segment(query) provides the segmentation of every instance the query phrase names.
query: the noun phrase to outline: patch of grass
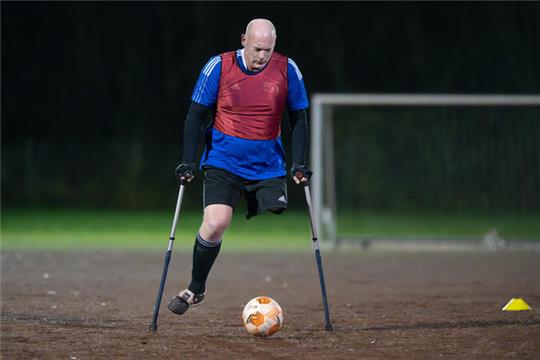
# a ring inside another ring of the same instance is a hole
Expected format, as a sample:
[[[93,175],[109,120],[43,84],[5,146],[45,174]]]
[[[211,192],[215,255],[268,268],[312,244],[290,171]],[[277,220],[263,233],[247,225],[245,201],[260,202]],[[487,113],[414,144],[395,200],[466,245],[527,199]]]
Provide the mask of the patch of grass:
[[[17,210],[2,211],[1,248],[36,249],[82,249],[101,248],[166,249],[173,220],[173,213],[157,211],[153,212],[97,210]],[[224,237],[224,250],[249,250],[276,249],[290,250],[310,248],[309,220],[300,214],[288,213],[278,216],[270,214],[265,214],[246,221],[244,216],[239,212],[234,216],[231,226]],[[202,220],[202,212],[186,211],[180,214],[176,230],[174,248],[186,250],[191,249]]]
[[[90,249],[114,248],[166,250],[173,219],[173,212],[157,211],[128,211],[61,209],[2,209],[1,247],[5,249]],[[339,215],[338,226],[340,234],[359,236],[375,236],[401,238],[479,238],[490,229],[496,228],[501,236],[508,239],[540,240],[540,218],[535,215],[481,215],[405,214],[350,213]],[[246,221],[244,211],[240,210],[235,215],[231,226],[224,237],[224,251],[233,250],[303,250],[310,251],[312,247],[308,212],[288,211],[281,215],[264,214]],[[202,219],[202,211],[182,210],[176,232],[175,250],[190,251]]]
[[[490,230],[496,229],[500,237],[516,240],[540,240],[540,214],[527,214],[523,215],[511,214],[448,214],[426,213],[406,214],[384,213],[372,213],[366,212],[357,214],[342,214],[338,219],[338,233],[343,234],[369,236],[382,236],[400,238],[430,238],[434,239],[441,238],[457,239],[464,238],[480,238]]]

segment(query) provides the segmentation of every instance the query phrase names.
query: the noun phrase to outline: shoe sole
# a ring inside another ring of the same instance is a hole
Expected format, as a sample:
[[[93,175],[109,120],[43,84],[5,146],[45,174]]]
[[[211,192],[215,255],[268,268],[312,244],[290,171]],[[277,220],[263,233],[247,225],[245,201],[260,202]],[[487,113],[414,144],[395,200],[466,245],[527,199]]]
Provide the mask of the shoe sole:
[[[191,307],[195,307],[199,306],[203,303],[204,303],[205,300],[204,299],[198,302],[193,304],[189,304],[189,307],[187,308]]]

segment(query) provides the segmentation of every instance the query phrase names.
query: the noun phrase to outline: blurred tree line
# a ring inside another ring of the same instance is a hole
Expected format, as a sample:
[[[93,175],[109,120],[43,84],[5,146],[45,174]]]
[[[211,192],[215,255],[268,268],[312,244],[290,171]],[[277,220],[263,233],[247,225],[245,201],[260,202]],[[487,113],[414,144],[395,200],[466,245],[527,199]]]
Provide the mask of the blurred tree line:
[[[540,93],[540,4],[504,2],[483,3],[359,2],[255,2],[16,2],[2,1],[2,206],[76,206],[138,208],[171,208],[176,195],[176,181],[172,171],[181,157],[183,122],[194,84],[202,67],[212,55],[240,48],[240,35],[250,19],[265,16],[275,23],[278,33],[277,51],[293,58],[300,67],[308,92],[403,93]],[[366,154],[379,133],[366,128],[366,114],[357,115],[350,109],[349,117],[356,120],[342,128],[342,147],[360,136]],[[378,181],[364,182],[364,191],[371,194],[370,204],[385,204],[385,208],[408,208],[407,201],[391,202]],[[432,138],[439,129],[419,121],[409,127],[386,125],[399,138],[413,131]],[[366,160],[357,171],[391,180],[395,167]],[[200,175],[191,190],[186,193],[187,205],[200,206]],[[521,194],[516,191],[500,206],[513,208]],[[537,119],[533,119],[530,126],[514,129],[519,134],[538,130]],[[291,204],[303,205],[301,191],[293,189]],[[288,145],[287,122],[285,118],[283,125],[284,143]],[[409,171],[410,182],[414,180],[424,172]],[[436,191],[426,183],[421,187],[423,192]],[[353,177],[349,177],[347,187],[358,186]],[[529,166],[539,166],[536,154]],[[447,208],[456,208],[457,203],[445,202]],[[370,121],[381,124],[385,121],[374,117]],[[539,208],[536,201],[524,208]],[[538,196],[538,185],[534,186],[532,196]],[[535,152],[539,147],[532,145],[528,148]],[[358,157],[347,161],[362,162]]]

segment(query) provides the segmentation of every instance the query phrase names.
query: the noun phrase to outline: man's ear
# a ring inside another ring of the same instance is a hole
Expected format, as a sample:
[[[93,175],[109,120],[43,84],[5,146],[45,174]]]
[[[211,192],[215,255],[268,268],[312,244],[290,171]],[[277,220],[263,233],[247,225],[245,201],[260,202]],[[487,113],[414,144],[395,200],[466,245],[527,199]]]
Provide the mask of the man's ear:
[[[244,48],[245,46],[246,38],[245,34],[241,34],[241,44]]]

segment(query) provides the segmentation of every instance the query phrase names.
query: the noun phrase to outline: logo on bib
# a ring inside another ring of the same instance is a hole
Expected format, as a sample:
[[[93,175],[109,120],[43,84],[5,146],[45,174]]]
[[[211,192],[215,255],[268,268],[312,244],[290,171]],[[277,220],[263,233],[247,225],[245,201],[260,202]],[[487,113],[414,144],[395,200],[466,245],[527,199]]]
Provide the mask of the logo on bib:
[[[264,92],[269,93],[274,95],[278,95],[280,91],[280,88],[278,82],[273,81],[263,82],[263,88]]]

